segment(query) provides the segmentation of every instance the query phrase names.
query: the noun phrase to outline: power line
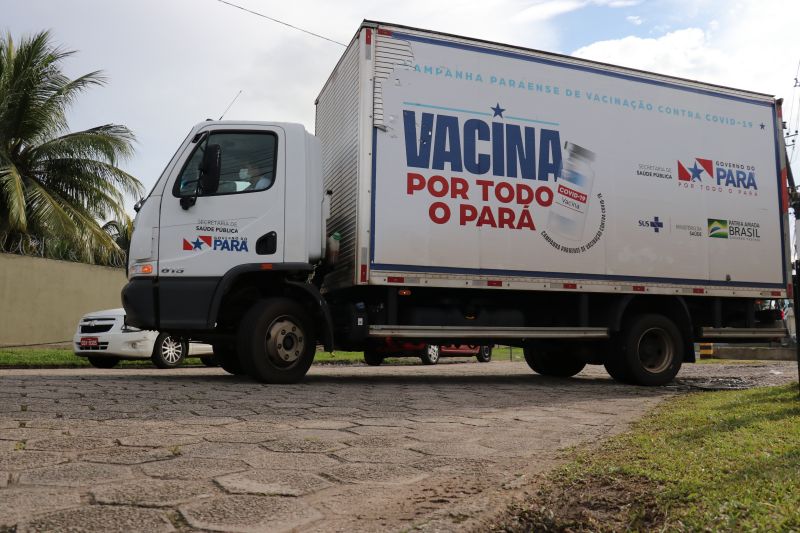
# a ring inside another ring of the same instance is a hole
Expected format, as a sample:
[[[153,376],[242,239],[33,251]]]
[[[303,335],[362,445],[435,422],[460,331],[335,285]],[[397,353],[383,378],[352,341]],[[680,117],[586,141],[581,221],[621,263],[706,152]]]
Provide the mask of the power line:
[[[266,19],[305,33],[341,46],[345,47],[348,45],[335,40],[310,31],[293,25],[288,23],[241,6],[224,0],[216,0],[219,2]]]

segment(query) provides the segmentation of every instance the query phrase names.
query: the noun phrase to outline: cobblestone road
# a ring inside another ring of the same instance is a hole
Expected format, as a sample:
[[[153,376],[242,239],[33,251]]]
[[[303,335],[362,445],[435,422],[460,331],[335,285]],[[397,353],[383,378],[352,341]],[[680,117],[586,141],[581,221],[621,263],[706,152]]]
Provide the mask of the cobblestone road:
[[[211,369],[143,370],[0,370],[0,531],[17,527],[17,531],[276,531],[294,529],[313,531],[459,530],[478,529],[536,474],[553,467],[566,447],[592,442],[619,431],[663,399],[698,386],[776,384],[796,379],[796,367],[792,362],[757,365],[686,365],[678,385],[662,388],[640,388],[615,384],[600,368],[591,367],[572,380],[556,380],[534,375],[524,363],[496,362],[391,367],[315,366],[301,385],[264,386]]]

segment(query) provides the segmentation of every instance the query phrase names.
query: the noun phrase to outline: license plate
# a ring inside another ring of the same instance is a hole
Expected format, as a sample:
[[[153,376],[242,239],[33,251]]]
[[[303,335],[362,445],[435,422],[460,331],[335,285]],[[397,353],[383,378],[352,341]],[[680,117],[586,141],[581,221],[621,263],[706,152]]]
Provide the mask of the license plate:
[[[99,346],[99,339],[96,337],[82,337],[80,340],[80,347],[84,348],[85,347],[95,347]]]

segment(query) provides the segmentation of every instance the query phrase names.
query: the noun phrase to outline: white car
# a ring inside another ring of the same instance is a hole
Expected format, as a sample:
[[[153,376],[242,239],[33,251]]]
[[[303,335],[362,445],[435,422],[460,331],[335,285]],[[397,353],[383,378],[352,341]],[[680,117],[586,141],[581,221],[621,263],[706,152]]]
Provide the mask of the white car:
[[[73,339],[73,351],[77,356],[86,357],[91,365],[97,368],[113,368],[121,359],[151,359],[158,368],[173,368],[181,364],[187,356],[200,357],[205,365],[214,366],[213,349],[207,344],[188,343],[185,339],[177,338],[165,333],[155,331],[141,330],[125,325],[125,309],[119,308],[88,313],[81,319]]]

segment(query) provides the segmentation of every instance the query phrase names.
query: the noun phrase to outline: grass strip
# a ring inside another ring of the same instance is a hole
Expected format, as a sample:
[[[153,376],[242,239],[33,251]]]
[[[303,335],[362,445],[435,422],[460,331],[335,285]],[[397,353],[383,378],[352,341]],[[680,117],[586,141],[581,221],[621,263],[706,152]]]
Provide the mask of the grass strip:
[[[27,348],[7,349],[0,348],[0,368],[75,368],[91,366],[85,357],[76,356],[70,349],[55,348],[51,349],[31,349]],[[331,353],[320,351],[315,356],[315,363],[332,364],[339,363],[350,364],[363,362],[363,352],[337,352]],[[122,360],[117,366],[122,368],[129,367],[153,367],[149,358],[139,360]],[[387,364],[407,362],[419,363],[418,358],[391,358],[386,360]],[[199,358],[191,357],[186,360],[189,365],[200,365]]]
[[[535,497],[524,506],[512,509],[506,522],[495,527],[495,531],[729,531],[800,531],[800,398],[795,384],[786,386],[691,394],[671,400],[635,425],[632,431],[613,438],[597,449],[579,452],[573,460],[549,476]]]

